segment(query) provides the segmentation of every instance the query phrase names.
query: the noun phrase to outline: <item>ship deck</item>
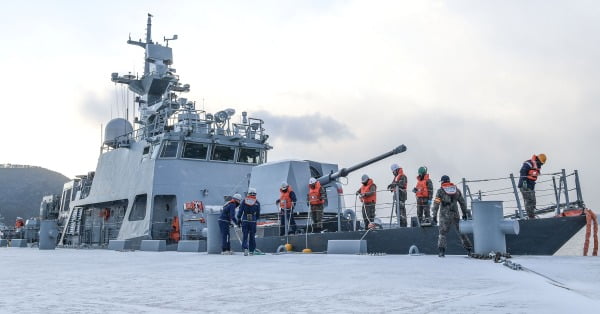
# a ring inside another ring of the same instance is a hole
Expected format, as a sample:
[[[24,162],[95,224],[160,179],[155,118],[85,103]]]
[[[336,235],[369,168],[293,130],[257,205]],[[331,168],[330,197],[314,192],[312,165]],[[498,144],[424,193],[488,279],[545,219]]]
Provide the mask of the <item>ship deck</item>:
[[[28,248],[0,248],[0,282],[5,290],[0,296],[0,308],[16,313],[159,313],[240,312],[363,313],[367,312],[448,313],[597,313],[600,308],[600,258],[593,257],[514,256],[511,260],[530,270],[514,270],[489,260],[477,260],[454,255],[442,259],[432,255],[413,256],[401,255],[372,256],[368,255],[286,254],[245,257],[238,253],[232,256],[210,255],[203,253],[157,252],[59,249],[52,252]]]

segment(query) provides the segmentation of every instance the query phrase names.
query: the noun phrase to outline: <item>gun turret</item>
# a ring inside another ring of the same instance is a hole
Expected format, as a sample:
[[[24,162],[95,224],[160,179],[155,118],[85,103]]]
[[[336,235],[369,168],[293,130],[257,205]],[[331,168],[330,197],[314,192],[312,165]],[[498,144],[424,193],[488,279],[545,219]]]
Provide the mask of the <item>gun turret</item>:
[[[405,145],[401,145],[388,152],[382,154],[375,157],[352,166],[347,168],[343,168],[336,172],[325,175],[317,179],[321,184],[321,185],[325,185],[330,183],[341,177],[345,177],[349,174],[364,167],[386,158],[396,154],[402,153],[407,149]]]

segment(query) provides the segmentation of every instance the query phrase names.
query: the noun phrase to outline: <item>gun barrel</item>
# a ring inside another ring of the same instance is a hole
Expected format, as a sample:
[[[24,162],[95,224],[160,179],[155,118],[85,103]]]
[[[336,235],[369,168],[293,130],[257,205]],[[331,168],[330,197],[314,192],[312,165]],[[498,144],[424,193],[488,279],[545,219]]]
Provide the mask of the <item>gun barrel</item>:
[[[343,168],[336,172],[325,175],[317,179],[321,184],[321,185],[325,185],[332,182],[341,177],[346,177],[350,173],[369,165],[391,156],[397,154],[404,152],[407,149],[405,145],[401,145],[388,152],[382,154],[375,157],[352,166],[347,168]]]

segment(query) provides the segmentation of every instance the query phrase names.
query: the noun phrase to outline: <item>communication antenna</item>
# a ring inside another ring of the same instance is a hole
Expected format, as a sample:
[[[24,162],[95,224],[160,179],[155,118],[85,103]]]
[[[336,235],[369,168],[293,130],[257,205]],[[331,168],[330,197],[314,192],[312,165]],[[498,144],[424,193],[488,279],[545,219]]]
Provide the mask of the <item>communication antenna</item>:
[[[166,43],[166,47],[170,46],[169,45],[169,41],[173,40],[177,40],[178,39],[178,35],[174,34],[172,38],[168,38],[164,37],[163,38]]]

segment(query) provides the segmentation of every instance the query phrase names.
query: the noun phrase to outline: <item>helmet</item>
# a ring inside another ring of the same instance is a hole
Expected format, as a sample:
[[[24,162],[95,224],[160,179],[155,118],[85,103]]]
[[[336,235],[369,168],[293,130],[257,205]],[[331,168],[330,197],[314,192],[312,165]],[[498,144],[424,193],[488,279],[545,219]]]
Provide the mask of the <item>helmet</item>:
[[[425,166],[421,166],[420,168],[419,166],[418,173],[419,175],[423,175],[427,173],[427,168]]]
[[[287,189],[288,185],[289,186],[287,182],[285,181],[284,180],[281,184],[281,189]]]
[[[444,183],[445,182],[450,182],[450,180],[449,176],[445,175],[444,174],[441,178],[440,182]]]
[[[316,183],[318,181],[314,178],[312,176],[309,180],[309,184],[312,185]]]
[[[546,155],[543,153],[542,153],[537,156],[539,160],[542,164],[546,164],[545,163],[547,159]]]
[[[393,163],[390,167],[392,172],[393,172],[399,169],[400,168],[399,165],[394,163],[394,165]]]
[[[256,195],[256,189],[254,188],[249,188],[248,191],[248,195]]]
[[[233,199],[240,201],[242,200],[242,196],[238,193],[237,193],[233,195],[232,198]]]
[[[367,174],[363,174],[361,178],[361,182],[364,183],[365,183],[369,180],[369,176]]]

